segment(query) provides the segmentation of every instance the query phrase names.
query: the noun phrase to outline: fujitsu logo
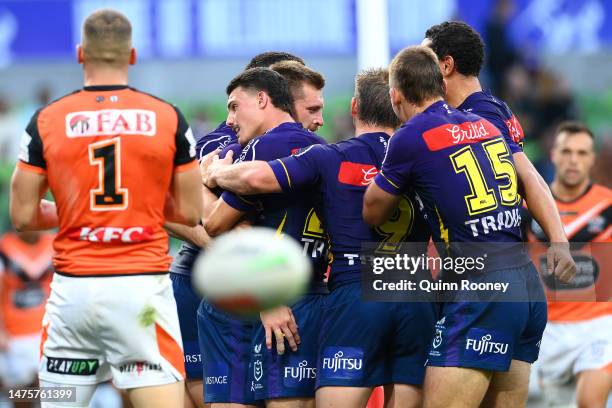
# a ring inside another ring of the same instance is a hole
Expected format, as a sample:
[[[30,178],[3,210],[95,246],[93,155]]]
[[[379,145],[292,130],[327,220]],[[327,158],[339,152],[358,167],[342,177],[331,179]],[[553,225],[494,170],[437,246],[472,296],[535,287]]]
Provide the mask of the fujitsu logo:
[[[96,111],[87,111],[73,112],[68,114],[65,119],[66,127],[66,135],[71,138],[79,137],[100,136],[132,135],[153,136],[156,134],[156,114],[154,111],[138,109],[107,109]]]
[[[454,144],[462,143],[466,140],[471,140],[483,138],[490,135],[485,127],[483,122],[481,121],[475,123],[471,122],[460,125],[454,125],[446,129],[451,135]]]
[[[150,227],[129,227],[125,228],[121,227],[84,227],[72,229],[68,233],[68,237],[75,240],[105,243],[129,243],[149,241],[153,239],[153,229]]]
[[[299,363],[297,367],[290,366],[288,367],[284,367],[284,378],[291,378],[296,380],[300,382],[304,379],[316,379],[316,368],[312,367],[308,367],[308,361],[304,360]]]
[[[476,352],[480,355],[484,353],[497,354],[506,354],[508,349],[508,343],[491,342],[492,336],[491,334],[487,334],[478,339],[474,339],[468,338],[466,342],[466,350],[472,350]]]
[[[362,369],[363,361],[361,358],[343,358],[344,354],[342,351],[337,351],[339,352],[335,353],[333,358],[323,358],[323,369],[327,369],[336,372],[339,370],[353,370],[357,371]]]

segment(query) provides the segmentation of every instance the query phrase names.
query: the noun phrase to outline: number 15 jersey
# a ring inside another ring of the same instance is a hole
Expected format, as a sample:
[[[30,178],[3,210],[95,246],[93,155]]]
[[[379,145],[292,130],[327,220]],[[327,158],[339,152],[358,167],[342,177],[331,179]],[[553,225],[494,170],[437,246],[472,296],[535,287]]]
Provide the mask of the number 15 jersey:
[[[22,137],[18,166],[23,170],[45,174],[56,203],[59,219],[59,231],[54,243],[54,267],[60,273],[75,276],[98,276],[155,273],[167,272],[170,264],[167,235],[163,228],[165,202],[174,173],[196,168],[194,140],[187,123],[177,108],[155,97],[125,86],[88,86],[53,102],[35,113]]]
[[[517,246],[516,251],[504,251],[501,246],[491,247],[488,243],[518,243],[522,242],[520,227],[520,197],[518,193],[517,176],[511,152],[500,131],[488,121],[478,116],[451,108],[444,101],[438,101],[405,123],[392,138],[380,173],[375,178],[376,184],[384,190],[394,195],[403,194],[410,186],[414,188],[424,204],[428,222],[435,240],[447,244],[465,242],[487,243],[484,247],[489,254],[499,252],[494,259],[488,259],[488,270],[528,263],[525,253]],[[515,249],[514,246],[504,245],[503,249]]]

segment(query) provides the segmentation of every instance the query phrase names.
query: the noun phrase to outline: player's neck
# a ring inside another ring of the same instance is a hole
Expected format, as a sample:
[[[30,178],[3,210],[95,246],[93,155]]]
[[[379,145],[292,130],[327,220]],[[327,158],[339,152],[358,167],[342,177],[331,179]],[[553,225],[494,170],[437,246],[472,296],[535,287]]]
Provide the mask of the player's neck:
[[[561,182],[556,178],[551,185],[551,190],[554,196],[561,201],[567,202],[575,200],[582,196],[588,188],[591,182],[588,178],[581,183],[575,186],[569,186]]]
[[[276,109],[269,112],[265,121],[263,124],[263,133],[267,132],[272,129],[275,128],[284,123],[290,122],[291,123],[296,123],[292,116],[289,113]]]
[[[124,69],[105,66],[84,66],[84,86],[120,85],[128,85],[128,72],[127,67]]]
[[[394,132],[394,129],[390,127],[378,126],[367,124],[357,120],[355,122],[355,135],[358,137],[363,134],[370,133],[385,133],[391,136]]]
[[[447,91],[447,101],[452,107],[456,108],[464,102],[466,98],[476,92],[482,91],[482,88],[478,78],[474,76],[466,76],[458,74],[455,78],[446,81]]]

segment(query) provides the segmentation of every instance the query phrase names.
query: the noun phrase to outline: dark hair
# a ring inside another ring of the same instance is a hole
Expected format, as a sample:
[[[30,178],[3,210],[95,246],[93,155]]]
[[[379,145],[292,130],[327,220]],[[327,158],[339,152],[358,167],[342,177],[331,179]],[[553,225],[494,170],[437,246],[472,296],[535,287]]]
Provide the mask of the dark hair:
[[[396,128],[400,126],[401,120],[395,115],[389,95],[389,73],[388,69],[379,68],[375,69],[369,69],[359,72],[355,79],[355,91],[354,96],[356,100],[357,108],[357,115],[360,120],[370,125]]]
[[[275,107],[292,115],[293,117],[293,99],[290,92],[287,80],[280,74],[268,68],[252,68],[244,71],[231,80],[226,89],[228,97],[236,88],[240,87],[244,89],[258,92],[263,91],[267,93],[272,103]]]
[[[270,68],[283,76],[288,82],[290,90],[294,99],[301,98],[303,93],[303,83],[310,84],[318,90],[321,90],[325,85],[325,78],[319,73],[295,61],[283,61],[278,63],[273,64]]]
[[[245,70],[258,67],[262,67],[266,68],[276,63],[283,61],[296,61],[302,65],[306,65],[303,59],[290,53],[284,52],[269,51],[269,52],[260,53],[252,58],[245,68]]]
[[[557,126],[555,134],[557,136],[563,132],[570,134],[581,133],[583,132],[588,134],[594,140],[594,136],[590,128],[585,124],[581,122],[575,121],[564,121]]]
[[[431,40],[430,46],[441,61],[448,55],[453,58],[457,71],[462,74],[468,76],[478,76],[483,64],[484,58],[484,43],[479,33],[466,23],[458,21],[447,21],[429,28],[425,33],[425,37]]]
[[[421,105],[426,100],[445,96],[445,90],[443,78],[438,63],[436,56],[430,48],[422,46],[412,46],[402,50],[395,56],[390,65],[389,72],[391,86],[400,90],[404,96],[408,101],[417,105]]]

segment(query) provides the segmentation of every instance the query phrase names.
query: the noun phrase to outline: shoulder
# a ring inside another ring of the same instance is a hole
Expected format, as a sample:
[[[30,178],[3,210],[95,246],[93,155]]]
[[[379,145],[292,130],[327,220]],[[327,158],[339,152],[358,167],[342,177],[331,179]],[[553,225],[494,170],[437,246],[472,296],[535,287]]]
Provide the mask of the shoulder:
[[[196,147],[199,157],[201,157],[217,149],[223,149],[237,141],[236,135],[231,128],[226,126],[224,127],[221,126],[209,133],[204,135],[197,140]]]
[[[32,117],[32,119],[37,118],[42,115],[45,115],[49,113],[53,113],[55,109],[63,107],[64,104],[71,103],[78,99],[82,91],[81,89],[77,89],[67,94],[61,96],[53,100],[47,104],[43,106],[36,111]]]
[[[591,188],[591,192],[590,193],[602,199],[607,199],[608,201],[612,201],[612,190],[602,185],[597,184],[593,184]]]

